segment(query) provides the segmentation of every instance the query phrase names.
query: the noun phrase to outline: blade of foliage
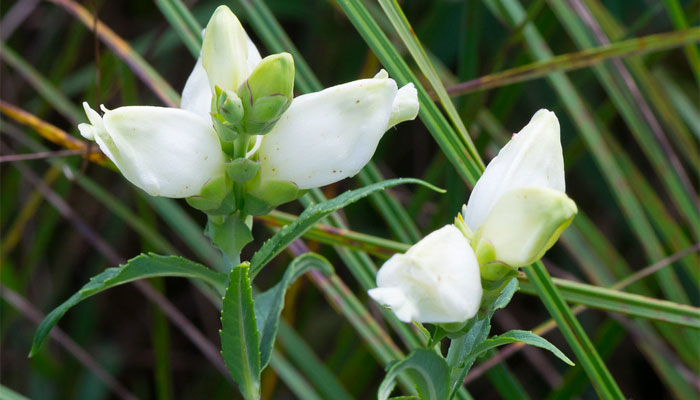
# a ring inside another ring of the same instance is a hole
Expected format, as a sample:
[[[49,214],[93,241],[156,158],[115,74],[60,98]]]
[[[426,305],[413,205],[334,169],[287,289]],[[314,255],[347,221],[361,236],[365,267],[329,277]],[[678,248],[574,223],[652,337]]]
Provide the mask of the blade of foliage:
[[[395,387],[397,375],[401,372],[406,372],[411,378],[415,382],[418,395],[421,400],[441,400],[446,399],[449,392],[449,374],[447,364],[444,359],[432,350],[424,349],[417,349],[405,358],[390,365],[387,369],[387,373],[379,388],[377,398],[380,400],[387,400]]]
[[[446,112],[474,162],[483,170],[485,167],[477,151],[457,110],[451,100],[441,80],[418,39],[410,24],[396,0],[379,0],[379,3],[392,25],[407,48],[423,74],[429,82]]]
[[[395,198],[385,191],[381,191],[370,195],[370,199],[381,215],[383,216],[392,232],[396,236],[399,241],[406,243],[414,243],[420,240],[422,236],[416,224],[403,207]],[[385,180],[378,168],[374,163],[368,163],[356,177],[363,185],[366,186]]]
[[[569,71],[583,68],[597,64],[614,57],[625,57],[669,49],[689,43],[700,41],[700,28],[696,27],[684,30],[650,35],[613,43],[603,46],[585,49],[578,52],[559,55],[547,60],[539,61],[484,76],[448,87],[447,91],[452,97],[540,78],[554,71]]]
[[[688,27],[688,24],[685,13],[678,0],[664,0],[663,2],[665,6],[673,24],[676,29],[684,29]],[[700,84],[700,52],[696,46],[689,44],[684,49],[693,74],[698,84]]]
[[[436,191],[440,192],[442,190],[422,180],[411,178],[399,178],[380,182],[376,184],[345,192],[337,197],[314,205],[308,208],[291,224],[284,227],[274,236],[263,244],[263,245],[254,256],[251,261],[251,278],[254,278],[261,269],[278,254],[292,242],[313,226],[313,224],[329,215],[329,214],[365,197],[374,192],[398,185],[402,184],[413,183],[429,187]]]
[[[468,184],[473,185],[481,173],[480,162],[472,158],[462,139],[452,128],[408,66],[391,42],[372,17],[361,1],[353,0],[342,0],[337,2],[363,38],[391,75],[401,85],[413,82],[417,90],[420,107],[419,116],[433,136],[440,147],[460,175]]]
[[[319,255],[314,253],[305,253],[295,259],[290,263],[285,272],[282,279],[272,288],[255,296],[255,316],[260,332],[260,358],[261,368],[264,369],[268,363],[273,350],[281,312],[284,306],[284,300],[286,292],[290,285],[302,275],[312,268],[317,269],[328,275],[333,274],[333,267],[326,259]]]
[[[320,359],[306,341],[287,323],[282,319],[279,326],[279,334],[277,345],[283,350],[285,355],[302,370],[310,381],[324,398],[338,400],[352,400],[353,398],[332,371],[325,365],[324,360]],[[269,363],[274,367],[274,357],[273,357]]]
[[[184,6],[181,2],[174,0],[156,0],[156,4],[168,21],[175,29],[175,31],[193,56],[196,58],[199,56],[202,40],[201,33],[202,29],[189,11]]]
[[[0,385],[0,398],[7,400],[28,400],[30,399],[18,393],[3,385]]]
[[[260,374],[261,370],[259,338],[255,315],[251,284],[248,274],[249,264],[243,263],[232,269],[227,290],[223,300],[223,307],[221,313],[222,328],[220,332],[222,353],[225,363],[244,398],[249,399],[258,399],[260,395]]]
[[[518,283],[517,279],[511,279],[500,292],[495,300],[489,309],[484,311],[480,311],[475,318],[473,324],[465,334],[452,340],[447,356],[447,363],[451,370],[450,375],[450,394],[449,399],[453,398],[463,383],[466,376],[474,361],[470,355],[478,344],[486,340],[491,328],[491,319],[496,310],[503,308],[509,303],[515,293],[518,289]]]
[[[270,362],[272,366],[284,381],[292,392],[298,399],[321,400],[322,398],[307,381],[303,375],[286,359],[279,354],[279,352],[274,352],[274,357],[272,357]]]
[[[586,143],[599,167],[633,232],[646,251],[651,262],[664,258],[662,248],[638,200],[631,190],[630,183],[625,180],[620,168],[610,150],[605,144],[599,129],[599,123],[596,119],[583,99],[576,90],[570,79],[564,73],[556,72],[548,75],[548,80],[565,106]],[[512,0],[502,0],[485,2],[496,15],[500,15],[512,25],[517,25],[523,22],[525,12],[519,2]],[[524,38],[533,57],[539,60],[544,60],[552,57],[552,53],[542,36],[534,25],[528,24],[523,27]],[[671,298],[677,293],[682,293],[682,289],[678,288],[679,284],[675,279],[672,272],[662,270],[657,275],[664,291]],[[687,348],[683,339],[674,341]],[[693,354],[692,350],[687,350],[683,354]]]
[[[91,30],[95,29],[98,36],[112,51],[126,62],[134,73],[169,107],[177,107],[179,104],[179,95],[141,56],[125,41],[98,19],[97,19],[85,8],[81,5],[71,0],[50,0],[54,3],[63,7],[73,15],[89,29]]]
[[[52,106],[71,122],[74,124],[87,121],[83,111],[73,104],[62,92],[58,90],[45,79],[32,65],[28,63],[18,54],[4,43],[0,41],[0,54],[7,64],[11,66],[21,74]]]
[[[86,143],[73,137],[61,129],[38,118],[34,115],[20,108],[6,102],[0,99],[0,111],[12,119],[21,124],[32,128],[41,136],[50,141],[68,149],[79,150],[85,150],[87,153],[87,147]],[[113,165],[109,159],[101,153],[90,153],[89,159],[101,165],[113,167]]]
[[[469,357],[478,357],[485,352],[496,347],[511,343],[520,342],[533,346],[541,348],[549,351],[561,360],[571,366],[575,365],[567,356],[551,343],[540,336],[529,331],[521,330],[512,330],[500,335],[492,337],[482,342],[475,347]]]
[[[606,311],[618,312],[627,315],[662,321],[695,328],[700,328],[700,309],[695,307],[607,288],[554,278],[553,281],[566,301],[584,305]],[[346,230],[342,230],[322,224],[316,224],[302,236],[323,243],[339,246],[346,246],[365,250],[384,259],[397,252],[404,252],[408,250],[409,245],[381,238]],[[294,216],[279,212],[259,218],[265,221],[273,222],[278,226],[295,220]],[[537,294],[537,292],[527,278],[521,278],[521,288],[525,294]]]
[[[226,280],[225,275],[209,269],[199,264],[178,256],[162,256],[150,253],[140,255],[130,260],[122,266],[108,269],[95,276],[77,292],[67,300],[48,314],[37,329],[35,334],[30,352],[30,357],[36,354],[43,344],[52,328],[68,310],[85,299],[112,287],[140,279],[155,277],[182,277],[200,279],[206,282],[222,293]]]
[[[669,194],[670,198],[693,226],[700,222],[700,212],[695,204],[693,187],[674,150],[659,125],[653,112],[644,112],[649,109],[643,96],[633,96],[638,90],[635,83],[630,81],[629,73],[624,64],[613,60],[612,64],[594,66],[593,71],[622,117],[625,121]],[[552,2],[552,9],[580,48],[589,48],[598,43],[608,41],[607,37],[604,33],[596,35],[597,42],[593,38],[593,29],[584,22],[579,12],[574,13],[573,9],[558,2]],[[676,301],[683,301],[680,296],[670,297]],[[592,22],[598,28],[598,23]]]
[[[594,387],[601,398],[608,399],[624,399],[624,396],[585,332],[555,287],[550,276],[542,264],[539,262],[529,267],[524,268],[526,275],[535,286],[540,298],[552,317],[556,321],[559,328],[589,376]]]
[[[617,312],[628,315],[663,321],[679,325],[700,329],[700,308],[625,292],[561,279],[554,278],[553,281],[559,291],[566,301],[608,311]],[[535,289],[529,282],[521,281],[522,290],[526,293],[536,293]]]

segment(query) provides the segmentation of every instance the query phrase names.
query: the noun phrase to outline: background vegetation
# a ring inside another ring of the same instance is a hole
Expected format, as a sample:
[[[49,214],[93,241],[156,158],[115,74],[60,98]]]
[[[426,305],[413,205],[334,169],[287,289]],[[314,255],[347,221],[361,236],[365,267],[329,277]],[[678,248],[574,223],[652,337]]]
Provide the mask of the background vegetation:
[[[237,0],[226,2],[240,18],[263,54],[285,50],[295,53],[298,94],[374,74],[383,67],[401,83],[417,79],[438,102],[433,107],[424,95],[421,118],[386,133],[371,164],[356,177],[308,194],[302,205],[378,180],[400,176],[419,177],[448,190],[444,195],[411,186],[395,188],[349,207],[307,234],[303,243],[333,260],[337,274],[330,280],[314,273],[296,283],[288,294],[277,349],[263,380],[263,398],[373,398],[386,364],[420,342],[415,332],[385,315],[365,295],[378,265],[428,232],[450,222],[465,201],[479,169],[478,153],[486,160],[541,107],[556,111],[561,123],[569,195],[579,204],[580,214],[543,261],[627,398],[697,398],[700,391],[699,231],[698,190],[700,115],[698,108],[700,13],[698,1],[497,0],[431,1],[369,1]],[[0,5],[2,49],[1,113],[0,268],[0,398],[15,392],[34,399],[166,398],[228,398],[237,393],[218,355],[218,311],[207,296],[186,279],[155,280],[119,287],[86,301],[67,314],[45,349],[32,359],[26,358],[38,320],[99,272],[143,252],[181,254],[216,268],[222,260],[201,233],[205,218],[179,201],[149,197],[126,182],[77,132],[77,123],[85,121],[81,101],[113,107],[140,104],[177,106],[180,92],[198,54],[200,30],[220,1],[126,1],[20,0]],[[466,388],[474,398],[594,398],[596,394],[580,365],[571,369],[543,351],[510,345],[479,361],[468,377]],[[536,296],[536,287],[523,276],[520,291],[507,309],[496,313],[494,335],[512,328],[531,329],[545,336],[573,358],[573,352],[548,313],[549,299]],[[257,220],[248,255],[276,228],[302,210],[299,203]],[[261,288],[277,282],[292,253],[281,256],[257,280]]]

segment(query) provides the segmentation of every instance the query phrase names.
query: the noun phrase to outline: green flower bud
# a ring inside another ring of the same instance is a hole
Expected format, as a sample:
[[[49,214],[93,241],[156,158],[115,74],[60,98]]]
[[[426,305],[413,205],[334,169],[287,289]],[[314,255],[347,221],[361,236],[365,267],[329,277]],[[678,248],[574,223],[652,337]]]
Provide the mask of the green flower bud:
[[[231,90],[222,90],[217,87],[217,108],[216,112],[222,116],[224,120],[233,126],[237,126],[243,118],[244,114],[244,109],[241,100],[237,94]]]
[[[529,265],[541,258],[544,254],[556,241],[565,228],[570,224],[577,212],[576,204],[563,192],[546,188],[532,187],[516,188],[505,193],[496,203],[484,222],[475,234],[472,243],[480,263],[499,262],[516,268]],[[494,271],[489,271],[489,275],[499,275],[504,268],[493,263]]]
[[[237,138],[241,129],[241,121],[245,112],[241,101],[237,94],[231,90],[224,90],[217,86],[215,88],[215,94],[212,98],[211,109],[212,122],[219,137],[223,143],[232,142]]]
[[[245,112],[242,123],[244,131],[249,134],[267,134],[289,106],[293,97],[294,75],[294,64],[292,56],[286,52],[266,57],[262,60],[244,83],[239,87],[238,94],[242,101]]]

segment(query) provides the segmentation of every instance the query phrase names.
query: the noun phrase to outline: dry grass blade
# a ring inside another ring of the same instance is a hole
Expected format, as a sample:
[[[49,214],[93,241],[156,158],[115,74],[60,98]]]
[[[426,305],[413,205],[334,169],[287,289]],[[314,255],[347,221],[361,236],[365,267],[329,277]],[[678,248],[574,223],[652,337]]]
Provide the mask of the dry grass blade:
[[[30,113],[0,99],[0,111],[12,119],[35,130],[42,137],[58,145],[71,150],[77,150],[85,154],[89,152],[87,143],[75,138],[59,128],[40,119]],[[104,154],[96,151],[90,151],[88,156],[89,160],[104,166],[110,166],[111,163]]]
[[[71,0],[48,0],[66,9],[90,30],[94,30],[101,40],[117,55],[128,64],[132,71],[169,107],[179,107],[179,96],[175,90],[125,41],[101,21],[93,16],[90,12],[81,5]]]
[[[598,64],[611,58],[634,56],[677,47],[689,43],[700,41],[700,27],[680,31],[656,34],[605,45],[597,48],[588,49],[573,53],[560,55],[545,61],[536,62],[495,73],[487,75],[449,87],[446,91],[453,97],[517,83],[543,77],[554,71],[569,71],[583,68]]]

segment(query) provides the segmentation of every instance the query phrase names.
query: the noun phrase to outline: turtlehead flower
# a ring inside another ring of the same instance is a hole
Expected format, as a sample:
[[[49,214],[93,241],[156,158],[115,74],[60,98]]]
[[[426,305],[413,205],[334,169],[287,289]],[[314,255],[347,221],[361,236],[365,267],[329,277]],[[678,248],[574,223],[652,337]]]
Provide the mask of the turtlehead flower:
[[[89,107],[87,103],[82,103],[91,124],[80,124],[78,127],[82,136],[90,140],[95,140],[101,149],[114,163],[130,182],[153,196],[180,198],[197,195],[208,181],[223,174],[224,157],[219,140],[210,122],[188,111],[172,108],[141,106],[120,107],[114,110],[103,109],[105,116],[100,116],[97,112]]]
[[[419,106],[415,87],[411,83],[398,89],[395,81],[382,69],[373,79],[358,80],[294,98],[271,130],[260,138],[258,156],[261,181],[285,181],[293,183],[300,189],[307,189],[326,185],[357,174],[362,167],[368,163],[384,133],[390,128],[401,122],[414,119],[417,115]],[[241,39],[245,34],[236,18],[227,7],[221,6],[215,12],[205,34],[202,55],[187,82],[183,94],[182,107],[207,116],[212,95],[211,90],[212,82],[224,89],[236,89],[242,95],[247,95],[247,90],[238,89],[236,85],[242,86],[262,59],[250,40]],[[219,65],[230,65],[233,70],[246,72],[234,74],[245,77],[242,81],[232,78],[230,73],[222,73],[207,67],[207,58],[234,57],[246,57],[244,62],[221,60],[219,64],[212,63],[217,69]],[[218,31],[239,31],[237,39],[216,42],[209,46],[207,41],[211,29],[213,23]],[[234,28],[219,28],[219,24]],[[253,89],[252,99],[257,95]]]
[[[416,117],[418,110],[416,89],[410,84],[398,89],[395,80],[388,78],[386,71],[382,70],[374,78],[360,80],[336,86],[317,92],[295,98],[288,110],[281,117],[270,133],[263,137],[260,149],[261,178],[293,182],[301,189],[323,186],[357,174],[371,159],[383,134],[395,124]]]
[[[555,243],[561,233],[570,223],[577,212],[576,204],[565,194],[564,166],[558,119],[553,112],[543,109],[534,114],[530,122],[506,144],[489,164],[474,188],[463,213],[466,225],[473,234],[472,244],[482,265],[491,262],[502,263],[515,268],[528,265],[537,260]]]
[[[272,206],[294,199],[298,190],[326,185],[356,174],[370,159],[384,133],[398,123],[415,118],[418,112],[417,92],[411,83],[401,88],[383,70],[372,79],[364,79],[329,88],[319,92],[293,98],[294,64],[291,55],[283,53],[262,58],[235,15],[224,5],[216,9],[205,30],[201,55],[184,87],[180,109],[136,106],[106,111],[103,117],[85,105],[91,123],[79,125],[80,133],[89,140],[96,140],[102,150],[117,166],[129,181],[154,196],[179,197],[198,196],[206,184],[222,176],[225,170],[235,180],[244,175],[251,183],[246,186],[253,195]],[[232,160],[247,158],[251,163],[231,165]],[[235,141],[242,135],[246,139],[242,145]],[[291,194],[274,194],[286,190]]]
[[[478,262],[469,243],[460,230],[453,225],[448,225],[431,233],[413,246],[404,254],[395,254],[382,266],[377,275],[377,287],[367,292],[377,302],[392,309],[398,318],[405,322],[446,323],[459,323],[471,319],[477,312],[481,301],[482,291]]]

